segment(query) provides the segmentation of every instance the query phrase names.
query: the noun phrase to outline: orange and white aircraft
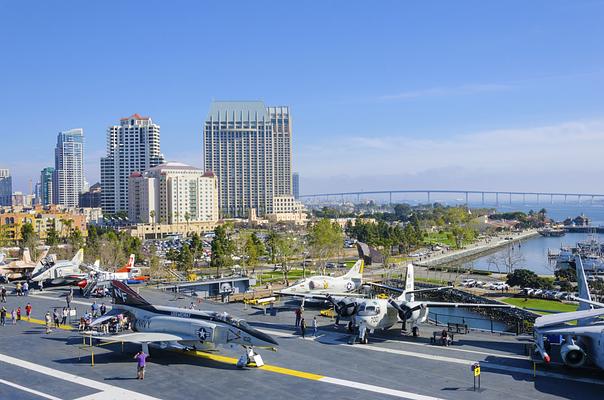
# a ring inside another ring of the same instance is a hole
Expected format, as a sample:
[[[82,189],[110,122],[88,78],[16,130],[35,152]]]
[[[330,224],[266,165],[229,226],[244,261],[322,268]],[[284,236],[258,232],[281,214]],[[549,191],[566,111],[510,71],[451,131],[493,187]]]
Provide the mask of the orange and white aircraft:
[[[135,259],[135,255],[131,253],[128,263],[114,272],[103,270],[100,265],[100,260],[96,260],[93,266],[89,267],[91,270],[91,274],[100,282],[116,280],[122,281],[131,284],[141,283],[148,280],[150,276],[142,275],[141,269],[134,267]]]

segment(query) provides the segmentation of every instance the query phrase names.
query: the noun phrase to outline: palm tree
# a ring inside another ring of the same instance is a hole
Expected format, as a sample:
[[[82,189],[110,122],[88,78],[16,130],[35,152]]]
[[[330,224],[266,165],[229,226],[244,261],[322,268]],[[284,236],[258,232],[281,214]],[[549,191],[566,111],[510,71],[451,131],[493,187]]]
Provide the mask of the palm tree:
[[[187,235],[188,237],[189,229],[189,222],[191,218],[191,214],[187,211],[186,213],[185,211],[185,215],[184,217],[186,221],[187,227]]]
[[[152,225],[154,233],[154,237],[156,240],[157,236],[156,238],[155,221],[155,210],[150,210],[149,215],[151,219],[152,223]]]

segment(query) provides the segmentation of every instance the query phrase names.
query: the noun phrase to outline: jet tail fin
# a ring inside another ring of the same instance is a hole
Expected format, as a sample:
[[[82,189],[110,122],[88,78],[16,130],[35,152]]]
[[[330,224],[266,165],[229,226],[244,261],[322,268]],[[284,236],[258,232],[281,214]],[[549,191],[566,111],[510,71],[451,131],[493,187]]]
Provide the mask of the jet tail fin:
[[[135,260],[135,256],[134,254],[130,254],[128,263],[121,268],[116,271],[117,272],[129,272],[132,267],[134,267]]]
[[[408,301],[414,301],[415,294],[413,293],[414,289],[414,267],[412,263],[409,263],[407,266],[405,285],[403,293],[399,297],[399,299],[404,299]]]
[[[112,292],[112,296],[114,300],[115,304],[147,309],[154,308],[150,303],[124,283],[120,281],[115,280],[111,281]]]
[[[364,267],[364,263],[362,259],[359,259],[353,266],[343,277],[343,278],[348,279],[362,279],[362,276]]]
[[[83,249],[79,249],[79,250],[72,259],[71,261],[73,264],[78,266],[83,263],[84,255],[84,251]]]
[[[575,259],[576,271],[576,275],[578,286],[578,290],[579,298],[587,301],[591,303],[592,300],[590,292],[581,257],[576,255]],[[579,302],[578,311],[584,310],[588,310],[593,309],[592,305],[586,302]],[[590,317],[585,319],[581,319],[577,321],[578,325],[586,325],[594,321]]]
[[[49,249],[50,248],[43,250],[40,254],[36,262],[36,264],[40,264],[41,261],[48,255]]]
[[[32,258],[31,260],[30,250],[27,248],[26,247],[23,251],[22,261],[25,263],[30,264],[32,264]]]

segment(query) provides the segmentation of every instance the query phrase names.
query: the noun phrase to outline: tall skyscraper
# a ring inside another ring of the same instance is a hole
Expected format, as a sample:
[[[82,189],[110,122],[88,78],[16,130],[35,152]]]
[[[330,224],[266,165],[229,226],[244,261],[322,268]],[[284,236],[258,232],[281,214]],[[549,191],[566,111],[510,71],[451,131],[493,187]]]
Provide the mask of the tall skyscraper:
[[[78,195],[82,190],[84,183],[83,161],[84,147],[84,142],[83,129],[72,129],[58,133],[57,139],[57,145],[55,149],[55,168],[52,182],[53,186],[52,195],[52,203],[62,205],[69,207],[78,207]]]
[[[248,102],[213,102],[204,127],[204,169],[215,173],[218,178],[220,210],[223,216],[238,217],[247,217],[249,209],[254,208],[259,215],[271,213],[273,208],[273,199],[275,195],[291,195],[291,125],[288,107],[267,107],[260,101]]]
[[[46,167],[41,171],[40,178],[40,186],[38,195],[39,197],[39,204],[44,205],[48,205],[53,203],[53,177],[55,170],[53,167]]]
[[[274,196],[287,195],[292,195],[292,187],[291,154],[292,150],[291,129],[291,121],[288,107],[280,106],[282,107],[269,107],[268,112],[273,127],[274,167],[274,177],[275,187]]]
[[[300,194],[299,173],[295,172],[294,172],[292,176],[292,181],[293,195],[295,199],[298,199]]]
[[[160,126],[153,123],[150,117],[142,117],[138,113],[126,118],[122,118],[119,125],[109,127],[107,131],[107,156],[101,159],[101,200],[103,212],[110,214],[123,211],[128,213],[128,186],[131,173],[137,171],[144,171],[165,162],[160,150]]]
[[[0,206],[12,206],[12,178],[8,169],[0,169]]]

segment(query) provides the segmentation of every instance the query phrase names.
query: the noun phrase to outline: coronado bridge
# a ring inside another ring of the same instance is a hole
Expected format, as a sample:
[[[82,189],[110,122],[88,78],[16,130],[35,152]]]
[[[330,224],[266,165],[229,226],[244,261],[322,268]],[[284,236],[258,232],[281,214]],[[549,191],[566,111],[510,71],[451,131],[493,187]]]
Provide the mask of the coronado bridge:
[[[382,190],[341,192],[309,194],[300,195],[299,199],[305,202],[311,203],[316,202],[345,201],[358,202],[369,197],[379,197],[387,201],[392,205],[393,197],[401,197],[395,195],[412,195],[416,199],[430,203],[435,195],[450,196],[461,196],[461,201],[465,200],[466,205],[471,202],[486,204],[496,204],[507,203],[511,204],[515,201],[521,201],[525,203],[528,201],[537,203],[546,202],[552,203],[557,202],[565,202],[588,203],[593,204],[595,200],[604,200],[604,194],[591,193],[553,192],[538,192],[475,190],[411,189],[413,190]]]

